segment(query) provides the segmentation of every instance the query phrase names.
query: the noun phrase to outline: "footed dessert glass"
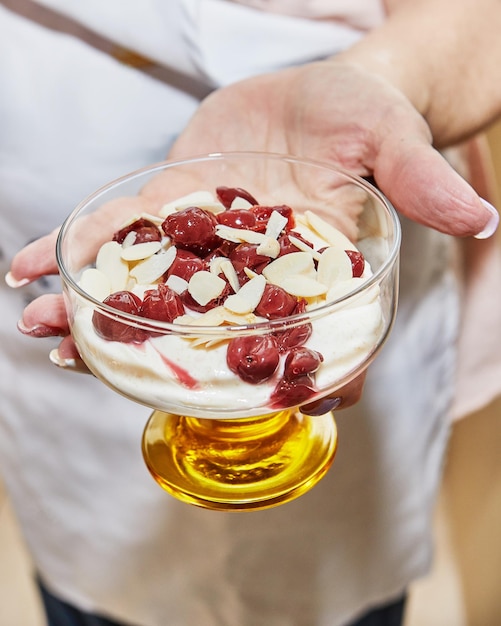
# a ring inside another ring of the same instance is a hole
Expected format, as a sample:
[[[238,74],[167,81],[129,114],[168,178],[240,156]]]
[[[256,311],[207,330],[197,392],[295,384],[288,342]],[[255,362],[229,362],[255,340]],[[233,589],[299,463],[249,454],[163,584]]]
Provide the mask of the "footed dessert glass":
[[[369,182],[333,166],[285,155],[253,153],[217,153],[152,165],[113,181],[84,200],[65,221],[58,237],[56,251],[72,336],[82,357],[93,374],[117,392],[154,410],[143,432],[142,451],[149,472],[164,489],[182,501],[215,510],[252,510],[275,506],[305,493],[325,475],[335,456],[338,436],[333,415],[310,416],[298,409],[335,393],[369,367],[388,335],[396,312],[400,226],[395,212],[385,197]]]

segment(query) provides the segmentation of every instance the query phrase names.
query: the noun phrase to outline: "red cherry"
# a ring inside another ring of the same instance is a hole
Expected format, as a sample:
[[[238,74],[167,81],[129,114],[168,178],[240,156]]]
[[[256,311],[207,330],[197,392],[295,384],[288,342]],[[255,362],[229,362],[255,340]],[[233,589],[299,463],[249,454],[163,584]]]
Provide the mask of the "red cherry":
[[[282,378],[276,386],[271,397],[272,407],[277,409],[282,408],[296,406],[302,404],[311,398],[315,393],[315,387],[313,379],[308,375],[304,375],[291,380]]]
[[[257,314],[268,319],[274,319],[291,316],[297,304],[297,298],[287,292],[282,288],[276,285],[270,284],[266,284],[263,294],[259,303],[255,310]]]
[[[306,374],[312,374],[318,369],[323,360],[323,356],[317,352],[303,346],[293,348],[287,355],[284,366],[284,378],[291,380],[302,376]]]
[[[278,238],[278,241],[280,245],[280,251],[279,256],[291,253],[301,251],[295,244],[290,241],[290,235],[302,241],[304,244],[313,249],[314,248],[313,244],[304,238],[301,234],[291,230],[286,234],[283,235]]]
[[[129,233],[133,231],[137,234],[133,244],[143,243],[153,241],[161,241],[162,237],[161,233],[156,225],[152,222],[144,218],[140,218],[129,225],[116,232],[113,237],[113,241],[116,241],[121,244]]]
[[[258,205],[248,209],[255,215],[256,221],[256,225],[254,229],[259,232],[265,232],[267,224],[272,212],[276,211],[288,219],[287,223],[284,230],[288,231],[295,227],[295,222],[292,208],[286,205],[272,206],[264,206]]]
[[[170,275],[175,275],[182,278],[187,281],[197,272],[207,269],[205,261],[195,254],[187,250],[177,249],[175,258],[168,270],[166,274],[167,279]]]
[[[344,250],[349,257],[352,265],[352,277],[361,277],[364,271],[365,267],[365,262],[363,254],[361,252],[353,250]]]
[[[308,323],[280,331],[275,334],[280,353],[284,353],[294,348],[304,345],[310,337],[312,333],[312,325]]]
[[[104,339],[111,341],[119,341],[125,343],[140,343],[146,340],[148,335],[144,330],[136,328],[130,324],[119,321],[117,318],[112,318],[97,311],[94,311],[92,320],[96,333]],[[141,308],[142,302],[140,298],[132,292],[126,291],[121,291],[111,294],[102,302],[120,311],[135,315],[141,315]]]
[[[251,211],[244,209],[229,209],[217,215],[217,219],[219,224],[235,228],[240,228],[249,230],[253,230],[256,225],[256,219],[254,215]]]
[[[240,377],[243,381],[253,384],[258,384],[267,380],[275,373],[279,363],[279,353],[276,341],[273,336],[269,335],[263,336],[247,336],[234,338],[229,342],[227,350],[227,364],[231,371]]]
[[[263,255],[257,253],[258,244],[243,243],[236,246],[229,256],[229,258],[232,263],[239,278],[243,281],[248,280],[243,270],[246,267],[260,274],[266,265],[268,265],[270,261],[270,257]]]
[[[241,188],[232,188],[224,186],[218,186],[216,189],[216,194],[221,203],[225,206],[226,209],[229,209],[234,199],[238,197],[243,199],[254,205],[258,204],[257,200],[248,192]]]
[[[215,234],[215,230],[217,223],[217,219],[213,214],[198,207],[188,207],[188,208],[168,216],[162,224],[162,228],[166,235],[168,235],[177,247],[190,251],[200,256],[204,256],[219,245],[222,240]]]
[[[143,302],[141,306],[141,315],[147,318],[171,323],[177,318],[185,314],[185,310],[180,296],[165,284],[159,284],[157,289],[145,291]]]
[[[216,307],[221,306],[229,295],[233,293],[233,290],[227,282],[222,293],[216,298],[210,301],[206,304],[202,305],[195,300],[189,292],[188,290],[183,291],[180,297],[185,307],[198,312],[203,313]]]

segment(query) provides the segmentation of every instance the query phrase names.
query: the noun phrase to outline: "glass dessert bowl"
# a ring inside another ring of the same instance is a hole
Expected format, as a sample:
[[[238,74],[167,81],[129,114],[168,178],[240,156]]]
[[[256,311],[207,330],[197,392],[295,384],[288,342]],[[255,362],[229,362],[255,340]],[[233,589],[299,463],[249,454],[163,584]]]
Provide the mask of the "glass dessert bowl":
[[[127,398],[155,409],[144,430],[142,449],[148,470],[164,489],[181,500],[210,509],[235,510],[264,509],[290,500],[309,490],[327,473],[337,450],[337,428],[332,413],[311,417],[299,408],[332,395],[365,371],[387,338],[396,312],[400,226],[395,212],[383,195],[367,181],[328,165],[284,155],[252,153],[219,153],[153,165],[115,180],[83,201],[63,224],[55,247],[72,335],[84,362],[99,379]]]

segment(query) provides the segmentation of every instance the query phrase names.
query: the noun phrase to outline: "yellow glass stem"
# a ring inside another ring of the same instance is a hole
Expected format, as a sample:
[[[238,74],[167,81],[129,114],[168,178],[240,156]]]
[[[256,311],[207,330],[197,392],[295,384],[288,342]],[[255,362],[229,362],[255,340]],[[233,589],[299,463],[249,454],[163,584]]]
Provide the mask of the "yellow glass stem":
[[[276,413],[243,419],[202,419],[154,411],[145,427],[142,445],[145,463],[156,481],[169,493],[182,501],[212,510],[255,510],[268,508],[292,500],[312,488],[326,473],[333,461],[337,447],[337,429],[332,413],[314,417],[306,416],[295,410],[284,410]]]

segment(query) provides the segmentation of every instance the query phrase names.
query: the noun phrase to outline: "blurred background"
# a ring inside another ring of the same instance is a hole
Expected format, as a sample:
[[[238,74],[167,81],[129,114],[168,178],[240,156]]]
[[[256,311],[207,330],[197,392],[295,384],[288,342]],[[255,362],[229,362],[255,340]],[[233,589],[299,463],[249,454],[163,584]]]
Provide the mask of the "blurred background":
[[[435,520],[436,554],[432,573],[412,587],[405,626],[500,626],[501,619],[501,397],[485,409],[455,424],[452,432],[441,492],[438,499]],[[36,590],[33,583],[31,564],[0,476],[0,626],[45,626]],[[490,129],[488,136],[495,167],[499,199],[501,199],[501,121]],[[497,232],[498,240],[501,246],[501,233]]]

